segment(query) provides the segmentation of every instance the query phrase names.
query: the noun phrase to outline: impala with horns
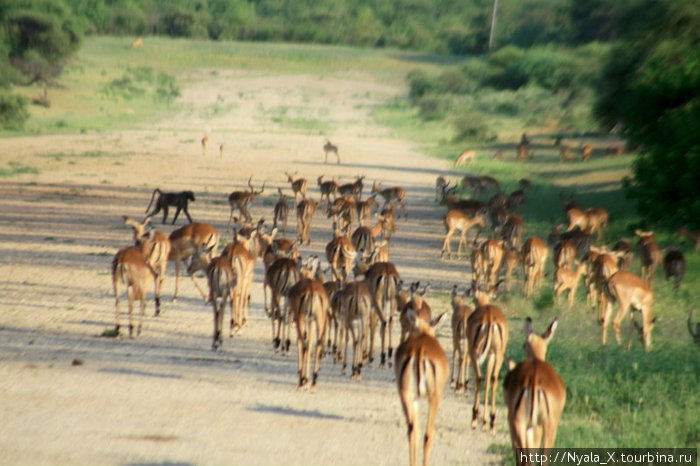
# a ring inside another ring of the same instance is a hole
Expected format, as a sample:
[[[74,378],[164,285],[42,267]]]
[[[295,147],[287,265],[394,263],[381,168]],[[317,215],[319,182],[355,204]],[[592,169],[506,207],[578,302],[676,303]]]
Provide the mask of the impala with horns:
[[[448,375],[449,365],[447,357],[435,335],[435,329],[445,315],[441,314],[433,325],[416,316],[415,312],[411,311],[407,316],[412,326],[411,335],[396,349],[395,370],[398,390],[407,424],[409,444],[410,464],[414,466],[417,464],[419,444],[419,433],[418,398],[428,398],[428,416],[423,443],[423,464],[427,466],[434,437],[437,414]]]
[[[556,437],[560,416],[566,402],[566,386],[553,367],[545,361],[547,348],[557,326],[555,319],[543,334],[539,335],[533,332],[531,320],[528,316],[525,326],[526,341],[525,345],[526,359],[511,368],[504,380],[505,403],[508,409],[508,421],[512,444],[518,466],[531,463],[523,460],[523,455],[539,451],[540,445],[547,449],[553,448]]]
[[[326,201],[326,205],[329,206],[332,202],[330,198],[331,195],[335,198],[338,187],[337,179],[335,178],[328,180],[323,181],[323,174],[317,178],[317,183],[319,187],[321,195],[321,202],[323,202],[325,196]]]
[[[253,221],[248,209],[249,204],[257,198],[264,190],[265,186],[265,182],[264,181],[260,191],[255,191],[251,183],[252,179],[252,174],[248,181],[249,191],[234,191],[230,193],[228,200],[230,207],[230,214],[227,227],[229,230],[234,219],[234,211],[237,207],[241,216],[241,221],[244,223],[249,223]]]
[[[355,177],[355,182],[343,184],[338,186],[338,192],[341,196],[346,197],[353,197],[356,201],[360,201],[362,195],[364,175],[359,175]]]

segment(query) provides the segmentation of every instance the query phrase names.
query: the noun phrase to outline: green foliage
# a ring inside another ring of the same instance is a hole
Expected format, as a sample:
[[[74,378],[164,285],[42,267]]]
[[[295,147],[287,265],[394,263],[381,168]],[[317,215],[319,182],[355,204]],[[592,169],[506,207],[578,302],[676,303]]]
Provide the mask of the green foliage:
[[[0,91],[0,128],[7,129],[17,129],[22,128],[29,115],[27,107],[28,107],[28,103],[25,97],[7,92]]]
[[[152,67],[127,67],[122,77],[111,81],[103,87],[103,91],[106,95],[126,99],[130,99],[138,97],[149,96],[154,99],[169,102],[180,96],[180,92],[179,88],[172,77],[165,73],[161,72],[156,72]]]

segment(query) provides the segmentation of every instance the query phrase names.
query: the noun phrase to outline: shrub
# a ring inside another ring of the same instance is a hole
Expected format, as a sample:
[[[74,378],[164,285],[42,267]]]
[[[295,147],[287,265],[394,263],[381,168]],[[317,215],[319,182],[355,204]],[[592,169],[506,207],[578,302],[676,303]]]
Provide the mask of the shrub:
[[[28,107],[28,102],[25,97],[7,92],[0,92],[0,127],[7,129],[21,129],[29,116]]]

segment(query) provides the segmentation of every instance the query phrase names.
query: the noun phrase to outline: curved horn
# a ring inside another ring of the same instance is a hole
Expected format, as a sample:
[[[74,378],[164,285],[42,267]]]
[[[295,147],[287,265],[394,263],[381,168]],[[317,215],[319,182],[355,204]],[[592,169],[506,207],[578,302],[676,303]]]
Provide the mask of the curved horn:
[[[252,177],[252,175],[251,175],[248,181],[248,185],[250,188],[252,193],[254,190],[254,189],[251,183]]]

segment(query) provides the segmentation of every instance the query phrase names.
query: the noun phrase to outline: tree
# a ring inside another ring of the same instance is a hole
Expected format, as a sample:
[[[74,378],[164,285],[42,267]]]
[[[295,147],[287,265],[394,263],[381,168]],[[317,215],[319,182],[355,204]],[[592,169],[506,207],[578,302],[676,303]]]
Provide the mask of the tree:
[[[683,223],[700,227],[700,142],[697,137],[700,132],[700,44],[700,6],[693,2],[677,2],[673,0],[636,0],[618,12],[617,28],[621,35],[621,41],[612,51],[605,69],[600,94],[595,110],[600,122],[609,127],[617,124],[633,143],[640,146],[642,152],[633,165],[634,179],[626,181],[627,193],[637,200],[640,213],[650,221],[672,226]]]

